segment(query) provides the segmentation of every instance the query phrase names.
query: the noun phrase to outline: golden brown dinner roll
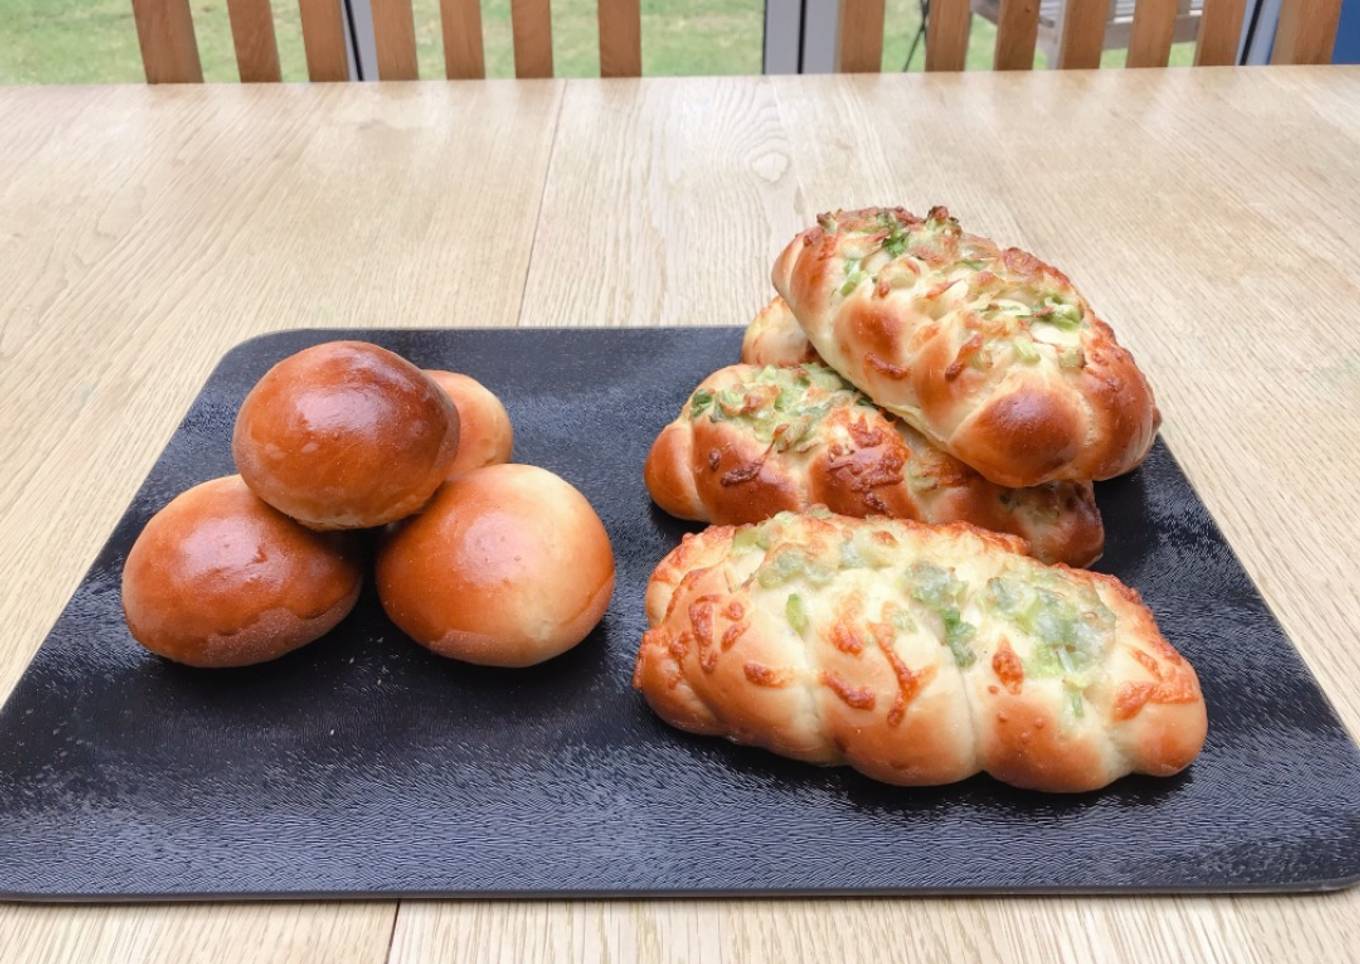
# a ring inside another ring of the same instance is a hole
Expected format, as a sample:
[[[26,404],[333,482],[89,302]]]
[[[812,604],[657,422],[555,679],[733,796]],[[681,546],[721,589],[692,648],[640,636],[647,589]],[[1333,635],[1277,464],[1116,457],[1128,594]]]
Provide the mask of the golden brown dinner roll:
[[[425,370],[426,374],[449,396],[459,414],[459,443],[455,458],[446,473],[447,478],[455,478],[474,468],[507,462],[510,458],[513,446],[513,431],[509,416],[499,398],[479,382],[468,375],[439,370]]]
[[[425,504],[443,479],[458,447],[459,420],[451,401],[420,369],[389,351],[365,342],[335,341],[305,349],[276,364],[251,390],[238,413],[232,447],[238,471],[258,497],[313,529],[343,529],[379,526],[407,516]]]
[[[257,498],[237,475],[201,483],[178,496],[151,518],[130,550],[123,570],[122,593],[124,611],[132,636],[149,650],[174,661],[198,667],[236,667],[272,660],[319,638],[342,620],[355,603],[362,580],[361,566],[349,535],[310,531]]]
[[[442,655],[484,665],[523,667],[547,660],[578,644],[600,620],[609,603],[614,583],[614,559],[606,530],[584,495],[558,476],[533,465],[506,464],[480,468],[444,485],[422,513],[400,524],[378,552],[376,575],[381,602],[389,617],[414,640]]]

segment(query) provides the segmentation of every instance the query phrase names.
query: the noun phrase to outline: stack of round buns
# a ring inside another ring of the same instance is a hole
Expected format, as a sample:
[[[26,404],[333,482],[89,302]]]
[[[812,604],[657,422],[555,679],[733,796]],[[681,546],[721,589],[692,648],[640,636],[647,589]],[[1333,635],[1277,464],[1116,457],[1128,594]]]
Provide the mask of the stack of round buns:
[[[580,642],[602,617],[612,593],[615,567],[607,533],[586,499],[568,483],[540,467],[507,464],[513,445],[512,423],[498,398],[468,375],[422,370],[395,354],[368,342],[334,341],[305,349],[279,362],[259,380],[240,407],[231,446],[239,474],[193,486],[152,517],[130,551],[123,572],[123,604],[130,632],[147,649],[177,662],[204,667],[243,666],[277,658],[324,635],[347,615],[358,597],[363,573],[355,531],[380,528],[377,563],[380,601],[394,622],[416,641],[442,655],[490,665],[525,666],[553,657]]]

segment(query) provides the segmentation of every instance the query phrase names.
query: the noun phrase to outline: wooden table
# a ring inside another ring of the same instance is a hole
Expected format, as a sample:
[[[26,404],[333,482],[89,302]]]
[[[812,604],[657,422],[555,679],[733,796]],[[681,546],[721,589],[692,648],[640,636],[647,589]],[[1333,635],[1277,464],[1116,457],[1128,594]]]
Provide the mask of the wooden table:
[[[1255,68],[1006,74],[183,88],[41,88],[0,90],[0,617],[0,697],[8,693],[218,357],[244,337],[293,326],[743,324],[769,295],[768,269],[778,248],[821,209],[877,203],[948,204],[971,229],[1030,248],[1069,271],[1134,351],[1156,387],[1172,448],[1353,732],[1360,730],[1360,553],[1353,493],[1360,470],[1360,290],[1354,264],[1360,221],[1360,69]],[[0,905],[0,960],[345,961],[765,958],[983,959],[1351,960],[1360,946],[1360,891],[1313,897],[288,904],[64,907]]]

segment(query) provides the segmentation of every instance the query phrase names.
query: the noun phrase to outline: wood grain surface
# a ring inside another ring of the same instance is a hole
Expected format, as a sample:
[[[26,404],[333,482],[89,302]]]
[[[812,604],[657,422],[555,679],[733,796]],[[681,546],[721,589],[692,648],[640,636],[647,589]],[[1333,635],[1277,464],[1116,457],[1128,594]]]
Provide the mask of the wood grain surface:
[[[1282,68],[287,86],[0,89],[0,318],[0,434],[6,441],[0,479],[0,695],[7,694],[220,354],[244,337],[292,326],[740,324],[768,295],[772,255],[821,209],[875,203],[948,204],[968,228],[1029,248],[1066,269],[1134,352],[1156,388],[1168,443],[1353,733],[1360,729],[1359,545],[1350,507],[1360,466],[1360,331],[1351,317],[1360,286],[1344,257],[1360,239],[1360,124],[1360,68]],[[1360,889],[1333,895],[1274,897],[455,902],[45,907],[0,905],[0,961],[298,961],[837,960],[853,951],[885,960],[1351,961],[1360,942]],[[1062,146],[1061,150],[978,150],[978,144]]]

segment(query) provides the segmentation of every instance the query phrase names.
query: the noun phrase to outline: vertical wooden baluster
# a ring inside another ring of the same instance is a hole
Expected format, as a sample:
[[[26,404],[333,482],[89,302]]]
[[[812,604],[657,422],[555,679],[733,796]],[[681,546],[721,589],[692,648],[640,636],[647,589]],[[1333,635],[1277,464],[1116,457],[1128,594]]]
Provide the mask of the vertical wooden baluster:
[[[641,32],[639,0],[598,0],[597,7],[601,77],[632,77],[641,75]]]
[[[1001,0],[998,16],[997,33],[994,57],[994,70],[1029,70],[1033,68],[1036,46],[1039,10],[1039,0]]]
[[[1231,65],[1236,63],[1246,0],[1204,0],[1198,33],[1194,63],[1198,66]]]
[[[1134,16],[1130,32],[1126,66],[1131,68],[1150,67],[1165,67],[1168,63],[1178,11],[1177,0],[1136,0]]]
[[[201,64],[188,0],[131,0],[143,62],[147,83],[201,83],[203,79]]]
[[[516,77],[522,78],[544,78],[553,76],[553,60],[550,0],[511,0],[510,4]]]
[[[274,22],[270,0],[228,0],[228,10],[240,80],[244,83],[265,82],[280,82],[281,74]]]
[[[485,77],[484,46],[480,0],[441,0],[441,16],[446,72],[447,79],[481,79]]]
[[[340,0],[299,0],[299,8],[309,79],[314,82],[345,81],[349,79],[349,69],[347,45]]]
[[[1068,69],[1093,69],[1099,67],[1103,45],[1104,35],[1109,13],[1109,0],[1065,0],[1057,67]]]
[[[1271,64],[1327,64],[1331,62],[1340,16],[1341,0],[1282,0],[1271,60]]]
[[[852,73],[877,72],[881,71],[885,0],[841,0],[839,19],[839,40],[837,58],[839,71]]]
[[[417,80],[419,75],[413,16],[412,0],[371,0],[377,64],[380,80]]]
[[[971,12],[968,0],[932,0],[926,40],[925,70],[930,71],[961,71],[965,69],[969,34],[971,27]]]

